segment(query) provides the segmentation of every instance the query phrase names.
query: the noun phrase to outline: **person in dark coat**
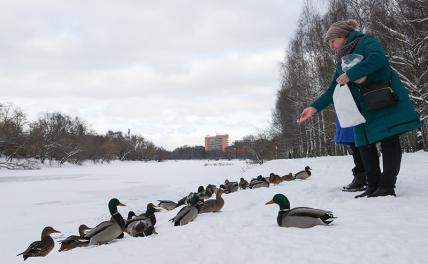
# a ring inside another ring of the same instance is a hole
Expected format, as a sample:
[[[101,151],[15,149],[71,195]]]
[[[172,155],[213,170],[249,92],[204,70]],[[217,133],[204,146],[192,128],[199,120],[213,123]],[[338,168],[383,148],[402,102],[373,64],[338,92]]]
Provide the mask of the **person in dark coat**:
[[[378,40],[371,36],[355,30],[358,25],[356,20],[346,20],[333,23],[325,35],[325,39],[331,48],[336,50],[337,63],[333,77],[329,86],[325,92],[308,107],[303,110],[297,123],[302,123],[316,113],[321,111],[333,102],[332,96],[337,84],[347,84],[353,96],[359,111],[364,117],[366,122],[354,127],[355,146],[359,148],[366,174],[368,186],[366,191],[355,198],[395,195],[395,186],[400,167],[402,156],[399,135],[415,129],[420,128],[420,120],[411,103],[407,91],[398,76],[389,64],[382,47]],[[388,81],[397,100],[395,104],[375,110],[369,111],[360,89],[380,81]],[[342,72],[340,60],[343,55],[348,54],[350,49],[352,54],[360,54],[365,58],[346,72]],[[383,171],[381,173],[376,143],[380,143],[383,157]],[[364,78],[364,83],[359,81]]]
[[[350,184],[343,187],[343,191],[351,192],[362,191],[366,189],[367,182],[366,179],[365,172],[359,149],[355,147],[355,143],[354,136],[353,127],[346,128],[342,128],[339,121],[336,116],[336,129],[335,140],[336,144],[341,144],[349,146],[353,159],[354,164],[354,168],[352,169],[353,179]]]

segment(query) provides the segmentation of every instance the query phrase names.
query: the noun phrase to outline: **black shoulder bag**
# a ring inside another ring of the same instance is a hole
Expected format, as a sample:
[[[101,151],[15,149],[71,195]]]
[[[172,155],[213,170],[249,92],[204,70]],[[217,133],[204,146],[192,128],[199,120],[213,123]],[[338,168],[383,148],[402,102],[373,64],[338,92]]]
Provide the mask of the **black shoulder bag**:
[[[360,85],[360,91],[363,95],[364,101],[368,111],[374,111],[388,107],[394,105],[399,100],[397,95],[393,91],[390,80],[384,81],[373,81],[368,80]]]

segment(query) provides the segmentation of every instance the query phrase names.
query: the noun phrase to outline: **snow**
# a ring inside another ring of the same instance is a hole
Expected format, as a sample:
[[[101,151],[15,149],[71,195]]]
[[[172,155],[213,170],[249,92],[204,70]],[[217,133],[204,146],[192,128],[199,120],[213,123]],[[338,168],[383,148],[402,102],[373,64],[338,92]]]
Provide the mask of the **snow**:
[[[40,238],[40,233],[44,226],[50,225],[63,233],[52,235],[56,241],[69,235],[76,234],[78,226],[83,223],[92,226],[109,218],[107,203],[110,198],[116,197],[128,206],[118,208],[124,217],[130,209],[139,212],[145,211],[146,204],[161,199],[177,200],[202,185],[211,183],[219,185],[226,179],[238,181],[241,176],[248,180],[260,174],[267,177],[271,171],[280,175],[302,170],[307,164],[314,170],[310,179],[285,182],[275,187],[245,190],[223,195],[226,204],[221,212],[202,214],[187,226],[175,227],[168,222],[179,210],[157,213],[157,235],[145,238],[134,238],[129,236],[106,245],[80,248],[65,252],[58,252],[59,246],[57,242],[53,251],[46,258],[30,258],[26,262],[37,263],[179,263],[393,263],[425,263],[428,207],[428,176],[428,152],[404,154],[397,186],[397,197],[353,199],[355,193],[340,192],[341,187],[351,181],[352,157],[328,157],[271,161],[261,165],[249,165],[243,161],[187,161],[145,162],[115,162],[108,164],[73,166],[26,171],[0,170],[0,204],[2,208],[0,254],[2,263],[23,263],[22,256],[17,257],[31,242]],[[277,226],[276,220],[278,205],[264,205],[277,193],[283,193],[289,198],[292,207],[305,206],[330,210],[338,217],[331,226],[317,226],[311,229],[283,228]]]

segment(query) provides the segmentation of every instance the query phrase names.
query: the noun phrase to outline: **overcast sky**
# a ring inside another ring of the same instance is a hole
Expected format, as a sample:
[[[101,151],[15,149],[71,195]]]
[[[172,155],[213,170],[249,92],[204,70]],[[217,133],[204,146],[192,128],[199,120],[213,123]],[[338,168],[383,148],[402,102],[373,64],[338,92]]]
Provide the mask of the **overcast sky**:
[[[130,129],[132,134],[138,134],[169,150],[182,145],[203,145],[205,134],[228,133],[232,141],[268,128],[280,83],[279,65],[285,54],[285,49],[297,26],[297,22],[304,0],[213,0],[209,1],[199,0],[70,0],[66,1],[56,0],[0,0],[0,103],[11,102],[27,113],[30,121],[36,120],[40,113],[58,111],[84,120],[96,132],[103,134],[108,130],[123,131]]]

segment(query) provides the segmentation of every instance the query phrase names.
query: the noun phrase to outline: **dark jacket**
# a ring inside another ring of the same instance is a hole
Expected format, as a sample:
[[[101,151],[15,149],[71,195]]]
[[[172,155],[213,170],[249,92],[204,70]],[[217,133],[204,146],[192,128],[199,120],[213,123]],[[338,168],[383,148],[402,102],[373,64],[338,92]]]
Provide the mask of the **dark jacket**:
[[[409,99],[408,93],[397,75],[392,69],[379,42],[373,37],[362,33],[358,31],[351,31],[347,37],[347,43],[360,36],[361,38],[352,53],[363,55],[365,59],[347,71],[347,75],[350,80],[348,84],[349,87],[359,110],[367,122],[354,127],[355,145],[358,147],[378,142],[385,138],[410,131],[420,127],[420,120]],[[391,87],[400,100],[395,104],[376,111],[367,111],[362,95],[359,91],[359,85],[352,82],[367,75],[367,81],[376,80],[391,80]],[[332,97],[336,86],[336,80],[342,72],[340,63],[338,63],[330,85],[324,93],[310,105],[320,111],[333,103]]]

